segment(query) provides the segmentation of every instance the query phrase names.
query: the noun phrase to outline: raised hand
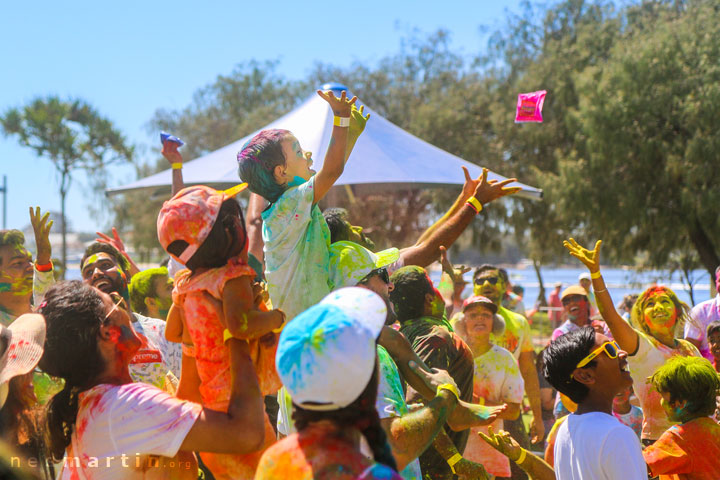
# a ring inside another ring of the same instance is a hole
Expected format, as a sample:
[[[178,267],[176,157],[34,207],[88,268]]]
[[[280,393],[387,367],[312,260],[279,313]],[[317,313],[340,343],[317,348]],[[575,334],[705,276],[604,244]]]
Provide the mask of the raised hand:
[[[353,103],[352,107],[350,119],[350,123],[348,135],[355,138],[359,137],[364,130],[367,122],[370,117],[369,113],[365,116],[363,115],[364,109],[364,105],[361,105],[359,109]]]
[[[460,278],[459,280],[455,273],[455,267],[450,261],[448,257],[447,250],[445,246],[439,246],[440,254],[440,261],[442,268],[443,272],[447,273],[450,276],[453,283],[457,283],[462,277],[466,273],[471,270],[471,268],[462,264],[458,267]]]
[[[318,95],[326,101],[330,106],[335,116],[347,118],[351,116],[352,108],[357,99],[356,95],[350,100],[347,99],[346,91],[342,91],[340,98],[335,96],[332,91],[327,91],[317,90]]]
[[[487,181],[488,172],[488,168],[483,168],[483,172],[481,177],[478,182],[474,192],[474,197],[484,205],[504,196],[515,194],[522,189],[519,187],[507,187],[505,186],[516,181],[515,178],[508,179],[501,181],[493,180]]]
[[[130,278],[141,271],[127,252],[125,247],[115,227],[112,227],[113,238],[111,238],[107,235],[101,232],[96,232],[97,236],[96,241],[100,243],[105,243],[110,245],[117,249],[119,253],[127,259],[130,265],[130,272],[127,272]],[[175,142],[165,142],[166,144]]]
[[[563,244],[567,249],[571,255],[578,259],[592,272],[597,272],[600,268],[600,248],[602,243],[602,239],[597,241],[593,250],[586,249],[576,242],[574,238],[569,238],[569,240],[563,241]]]
[[[462,196],[465,201],[474,194],[477,187],[482,180],[482,175],[475,179],[470,176],[468,169],[464,166],[462,166],[463,173],[465,178],[465,182],[463,186],[462,192]]]
[[[168,162],[171,166],[174,163],[182,163],[183,161],[182,155],[178,152],[178,148],[180,145],[176,142],[170,140],[163,142],[163,147],[161,151],[163,156]]]
[[[49,236],[53,221],[49,219],[49,211],[41,215],[40,207],[30,207],[29,210],[31,223],[34,231],[35,240],[37,249],[36,262],[39,265],[47,265],[51,260],[51,246]]]
[[[488,435],[486,435],[482,432],[478,432],[479,436],[492,447],[513,461],[516,461],[519,457],[521,453],[522,447],[512,438],[508,432],[502,430],[498,433],[494,433],[492,427],[488,427]]]

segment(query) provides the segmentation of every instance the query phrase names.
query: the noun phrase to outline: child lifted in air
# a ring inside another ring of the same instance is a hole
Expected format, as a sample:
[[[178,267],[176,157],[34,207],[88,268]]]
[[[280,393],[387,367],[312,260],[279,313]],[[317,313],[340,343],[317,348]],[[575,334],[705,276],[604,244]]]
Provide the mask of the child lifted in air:
[[[357,97],[347,100],[345,90],[338,99],[332,92],[317,91],[330,106],[334,115],[332,135],[322,167],[316,174],[311,168],[312,163],[311,152],[305,152],[291,131],[276,129],[264,130],[251,139],[238,154],[239,175],[253,193],[260,195],[271,204],[262,214],[263,223],[262,232],[264,244],[267,286],[273,306],[284,309],[289,320],[318,302],[332,290],[333,286],[329,278],[329,256],[330,232],[317,204],[327,193],[343,172],[345,163],[357,139],[364,129],[369,115],[363,116],[362,109],[353,107]]]
[[[256,272],[247,264],[247,237],[241,209],[234,197],[248,186],[244,183],[226,191],[217,191],[206,186],[187,187],[163,205],[157,221],[158,237],[164,249],[176,260],[188,268],[176,273],[173,304],[168,315],[167,335],[182,330],[184,373],[177,396],[195,400],[192,395],[182,395],[187,391],[192,392],[203,405],[214,410],[225,411],[230,403],[231,386],[230,353],[225,343],[230,337],[247,341],[262,395],[274,394],[280,387],[274,361],[278,331],[285,323],[285,314],[281,311],[257,307],[252,282]],[[252,479],[261,454],[274,440],[275,435],[269,420],[265,414],[265,441],[257,452],[244,455],[202,454],[202,459],[217,479]]]
[[[705,358],[676,356],[670,359],[654,373],[650,380],[653,386],[662,395],[662,405],[669,420],[678,423],[667,430],[658,440],[643,451],[644,458],[652,475],[657,476],[662,480],[716,480],[720,478],[720,426],[710,417],[716,410],[716,397],[720,392],[720,378],[710,362]]]

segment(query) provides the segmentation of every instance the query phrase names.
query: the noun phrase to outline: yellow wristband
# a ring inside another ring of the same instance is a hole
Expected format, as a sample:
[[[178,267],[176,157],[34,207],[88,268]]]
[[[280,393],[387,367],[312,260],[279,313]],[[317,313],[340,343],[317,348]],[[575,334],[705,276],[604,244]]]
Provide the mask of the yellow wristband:
[[[179,162],[177,163],[173,163],[171,164],[171,168],[174,170],[179,170],[183,168],[183,163],[179,163]]]
[[[226,343],[230,338],[234,338],[231,332],[227,329],[225,329],[223,333],[223,342]]]
[[[463,457],[460,453],[455,453],[453,456],[448,459],[447,458],[447,462],[450,467],[453,474],[456,474],[454,467]]]
[[[436,391],[436,395],[438,395],[442,390],[446,390],[449,391],[454,394],[457,400],[459,401],[460,399],[460,393],[455,385],[453,385],[449,383],[445,383],[438,386]]]
[[[521,448],[521,453],[517,460],[514,462],[519,465],[520,465],[525,461],[527,454],[527,450],[526,450],[523,448]]]
[[[472,196],[466,201],[469,203],[473,206],[474,206],[478,213],[481,211],[483,207],[481,202],[476,198]]]
[[[592,279],[597,279],[601,277],[602,275],[600,271],[596,271],[598,272],[594,272],[590,275]]]
[[[350,117],[342,117],[334,116],[333,124],[334,126],[345,127],[349,127],[350,123]]]

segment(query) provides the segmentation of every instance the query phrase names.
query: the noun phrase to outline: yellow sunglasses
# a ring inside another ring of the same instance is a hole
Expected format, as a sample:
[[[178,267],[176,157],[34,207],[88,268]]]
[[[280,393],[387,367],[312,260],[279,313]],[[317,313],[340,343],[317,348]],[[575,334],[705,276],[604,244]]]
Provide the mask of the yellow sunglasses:
[[[617,358],[619,351],[621,350],[620,347],[615,340],[605,342],[599,347],[593,351],[576,365],[576,368],[581,368],[585,366],[604,351],[608,357],[612,359]]]

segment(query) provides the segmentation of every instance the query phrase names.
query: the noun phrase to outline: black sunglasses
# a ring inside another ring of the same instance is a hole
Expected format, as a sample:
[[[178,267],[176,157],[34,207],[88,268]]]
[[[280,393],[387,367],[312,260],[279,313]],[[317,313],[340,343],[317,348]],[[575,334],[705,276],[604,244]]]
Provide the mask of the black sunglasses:
[[[388,270],[384,267],[373,270],[364,277],[359,283],[366,283],[371,277],[376,275],[380,277],[380,278],[384,283],[389,284],[390,280]]]
[[[487,277],[477,278],[473,282],[477,285],[482,285],[486,282],[488,282],[492,285],[496,285],[499,279],[499,277],[495,276],[491,277]]]

